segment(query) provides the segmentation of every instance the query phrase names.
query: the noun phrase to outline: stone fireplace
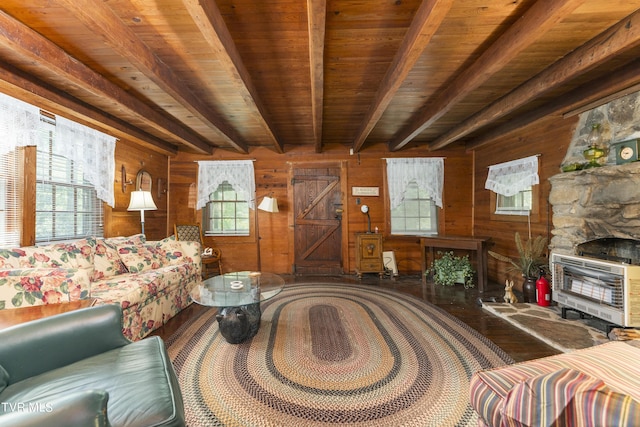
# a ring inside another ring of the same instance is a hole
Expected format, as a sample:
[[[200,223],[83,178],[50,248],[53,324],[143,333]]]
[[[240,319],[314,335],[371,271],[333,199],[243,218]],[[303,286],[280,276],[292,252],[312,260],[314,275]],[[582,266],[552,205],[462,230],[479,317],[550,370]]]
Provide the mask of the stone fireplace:
[[[580,118],[563,164],[586,163],[582,153],[587,147],[587,136],[595,122],[601,124],[603,148],[610,149],[604,166],[569,172],[560,173],[550,178],[551,190],[549,199],[553,212],[552,222],[553,226],[550,250],[557,253],[574,254],[578,245],[597,239],[612,238],[640,240],[640,162],[616,165],[615,149],[610,144],[640,138],[640,94],[634,93],[582,114]]]

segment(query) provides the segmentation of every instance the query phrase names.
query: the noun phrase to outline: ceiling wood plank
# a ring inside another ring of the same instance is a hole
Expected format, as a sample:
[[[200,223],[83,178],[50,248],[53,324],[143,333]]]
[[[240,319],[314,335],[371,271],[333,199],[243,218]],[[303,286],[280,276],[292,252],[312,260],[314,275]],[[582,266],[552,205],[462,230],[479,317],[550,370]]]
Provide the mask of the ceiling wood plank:
[[[248,71],[241,58],[237,48],[215,1],[183,0],[183,3],[205,39],[210,46],[220,64],[227,69],[230,78],[236,82],[237,90],[240,91],[247,106],[257,112],[256,116],[264,128],[268,138],[279,153],[284,153],[283,143],[277,138],[273,124],[269,118],[268,112],[260,98]]]
[[[557,87],[599,65],[629,49],[640,46],[640,9],[594,38],[568,54],[526,82],[461,123],[437,139],[428,147],[432,150],[441,149],[473,131],[480,128],[518,108],[545,92]]]
[[[612,73],[576,88],[554,101],[544,104],[529,112],[492,129],[466,145],[467,150],[474,150],[487,145],[499,138],[519,130],[528,125],[547,116],[563,114],[567,111],[582,108],[587,104],[590,109],[611,101],[613,96],[620,97],[639,90],[640,78],[638,71],[640,67],[640,59],[637,59]],[[599,105],[589,105],[595,103]]]
[[[64,50],[0,10],[0,45],[7,47],[54,73],[72,82],[80,88],[95,95],[102,96],[116,103],[142,119],[150,126],[165,133],[168,133],[186,145],[200,152],[210,154],[213,148],[198,136],[157,111],[69,55]]]
[[[430,100],[412,120],[409,125],[404,128],[395,136],[389,145],[391,151],[399,150],[454,107],[460,101],[505,66],[522,51],[529,46],[582,4],[586,0],[539,0],[533,5],[487,49],[482,54],[474,63],[459,74],[434,100]]]
[[[417,11],[400,47],[384,77],[378,90],[375,99],[369,108],[364,119],[361,123],[353,142],[353,149],[356,153],[361,149],[366,139],[380,118],[407,76],[415,64],[446,16],[453,3],[453,0],[424,0]]]
[[[127,27],[109,7],[107,2],[97,2],[90,0],[56,0],[62,5],[95,34],[103,39],[121,55],[131,62],[134,66],[198,118],[219,131],[222,138],[237,150],[243,153],[248,153],[247,145],[234,128],[224,121],[220,114],[214,111],[192,92],[188,86],[183,83],[183,79],[176,75],[135,33],[131,28]]]
[[[114,136],[119,139],[135,142],[143,146],[168,155],[177,155],[178,147],[154,136],[146,133],[124,121],[107,114],[102,111],[79,100],[60,90],[38,80],[7,64],[0,63],[0,86],[6,94],[10,95],[57,115],[72,119],[94,128],[99,129]]]
[[[312,126],[315,150],[318,153],[322,151],[323,102],[324,94],[324,52],[326,21],[326,0],[308,0],[307,5],[309,44],[310,70],[312,113]]]

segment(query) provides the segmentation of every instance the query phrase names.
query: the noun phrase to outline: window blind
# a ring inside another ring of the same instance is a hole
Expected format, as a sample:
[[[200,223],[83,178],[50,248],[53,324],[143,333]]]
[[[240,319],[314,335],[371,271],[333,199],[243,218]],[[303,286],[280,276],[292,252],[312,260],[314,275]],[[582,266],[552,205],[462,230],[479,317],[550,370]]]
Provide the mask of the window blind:
[[[59,138],[55,138],[55,122],[43,115],[43,135],[38,143],[37,152],[36,183],[36,243],[75,239],[90,236],[103,236],[103,215],[102,202],[97,198],[96,191],[93,185],[85,179],[82,162],[75,162],[66,157],[58,154],[55,145],[65,143]]]
[[[9,152],[0,155],[0,247],[5,248],[16,247],[20,246],[22,223],[22,204],[24,189],[23,155],[24,150],[19,147]]]

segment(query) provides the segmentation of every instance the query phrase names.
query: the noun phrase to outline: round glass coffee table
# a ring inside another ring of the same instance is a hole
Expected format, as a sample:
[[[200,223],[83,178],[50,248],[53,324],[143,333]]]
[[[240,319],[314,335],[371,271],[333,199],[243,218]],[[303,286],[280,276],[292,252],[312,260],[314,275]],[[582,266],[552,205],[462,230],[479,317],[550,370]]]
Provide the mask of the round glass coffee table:
[[[192,300],[201,305],[218,308],[217,318],[221,335],[230,343],[235,344],[240,343],[256,335],[259,328],[261,315],[260,302],[267,300],[277,295],[283,289],[284,279],[274,273],[242,271],[216,276],[207,279],[193,289],[190,294]]]

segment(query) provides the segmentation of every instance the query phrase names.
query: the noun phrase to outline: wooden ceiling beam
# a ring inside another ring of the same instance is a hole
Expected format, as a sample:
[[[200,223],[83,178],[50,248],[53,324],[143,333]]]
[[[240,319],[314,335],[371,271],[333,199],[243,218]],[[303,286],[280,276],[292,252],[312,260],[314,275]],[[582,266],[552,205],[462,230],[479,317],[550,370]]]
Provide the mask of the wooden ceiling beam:
[[[205,39],[215,54],[216,59],[226,70],[230,79],[236,83],[237,88],[248,107],[255,111],[257,118],[262,125],[270,141],[279,153],[284,153],[283,143],[277,138],[273,124],[270,119],[266,108],[262,102],[240,55],[218,7],[215,1],[183,0],[183,3]]]
[[[310,75],[311,87],[312,127],[315,150],[319,154],[322,150],[323,102],[324,96],[324,53],[326,22],[326,0],[307,0],[307,14],[309,41]]]
[[[248,153],[247,144],[243,142],[241,137],[234,128],[224,121],[220,114],[214,111],[192,92],[179,76],[174,73],[135,33],[132,29],[125,25],[109,6],[107,2],[88,0],[56,0],[68,10],[93,33],[100,37],[104,40],[135,67],[184,107],[201,120],[218,131],[222,139],[237,150],[243,153]]]
[[[422,109],[414,116],[409,125],[402,129],[392,140],[389,144],[390,150],[394,151],[402,148],[432,124],[452,109],[455,105],[506,65],[520,53],[581,5],[586,0],[539,0],[533,5],[490,46],[482,53],[476,61],[464,70],[433,99],[428,101]]]
[[[354,152],[358,152],[362,147],[367,137],[373,129],[390,103],[399,88],[417,61],[446,16],[453,3],[453,0],[423,0],[398,50],[379,87],[375,97],[359,127],[353,142]]]
[[[97,96],[103,97],[118,105],[139,117],[152,127],[164,133],[168,133],[186,145],[200,152],[210,154],[213,148],[197,135],[176,123],[165,115],[161,114],[143,102],[69,55],[65,51],[36,32],[27,27],[4,12],[0,10],[0,44],[20,54],[49,72],[54,73],[66,79],[81,89]]]
[[[454,142],[460,138],[515,110],[530,101],[550,90],[559,86],[609,60],[625,51],[640,45],[640,9],[554,63],[541,72],[512,91],[470,117],[430,144],[430,149],[435,150],[440,149]]]
[[[148,134],[133,126],[77,99],[68,94],[37,79],[8,64],[0,63],[0,86],[5,93],[54,114],[75,120],[89,126],[111,134],[117,138],[134,142],[158,152],[169,155],[177,155],[178,147],[152,135]]]
[[[640,59],[637,59],[605,76],[585,84],[572,90],[553,101],[540,106],[529,112],[492,129],[466,145],[467,150],[474,150],[489,144],[499,138],[519,130],[528,125],[547,116],[560,114],[595,103],[601,105],[611,101],[611,97],[617,98],[639,90],[640,78],[638,71],[640,67]]]

